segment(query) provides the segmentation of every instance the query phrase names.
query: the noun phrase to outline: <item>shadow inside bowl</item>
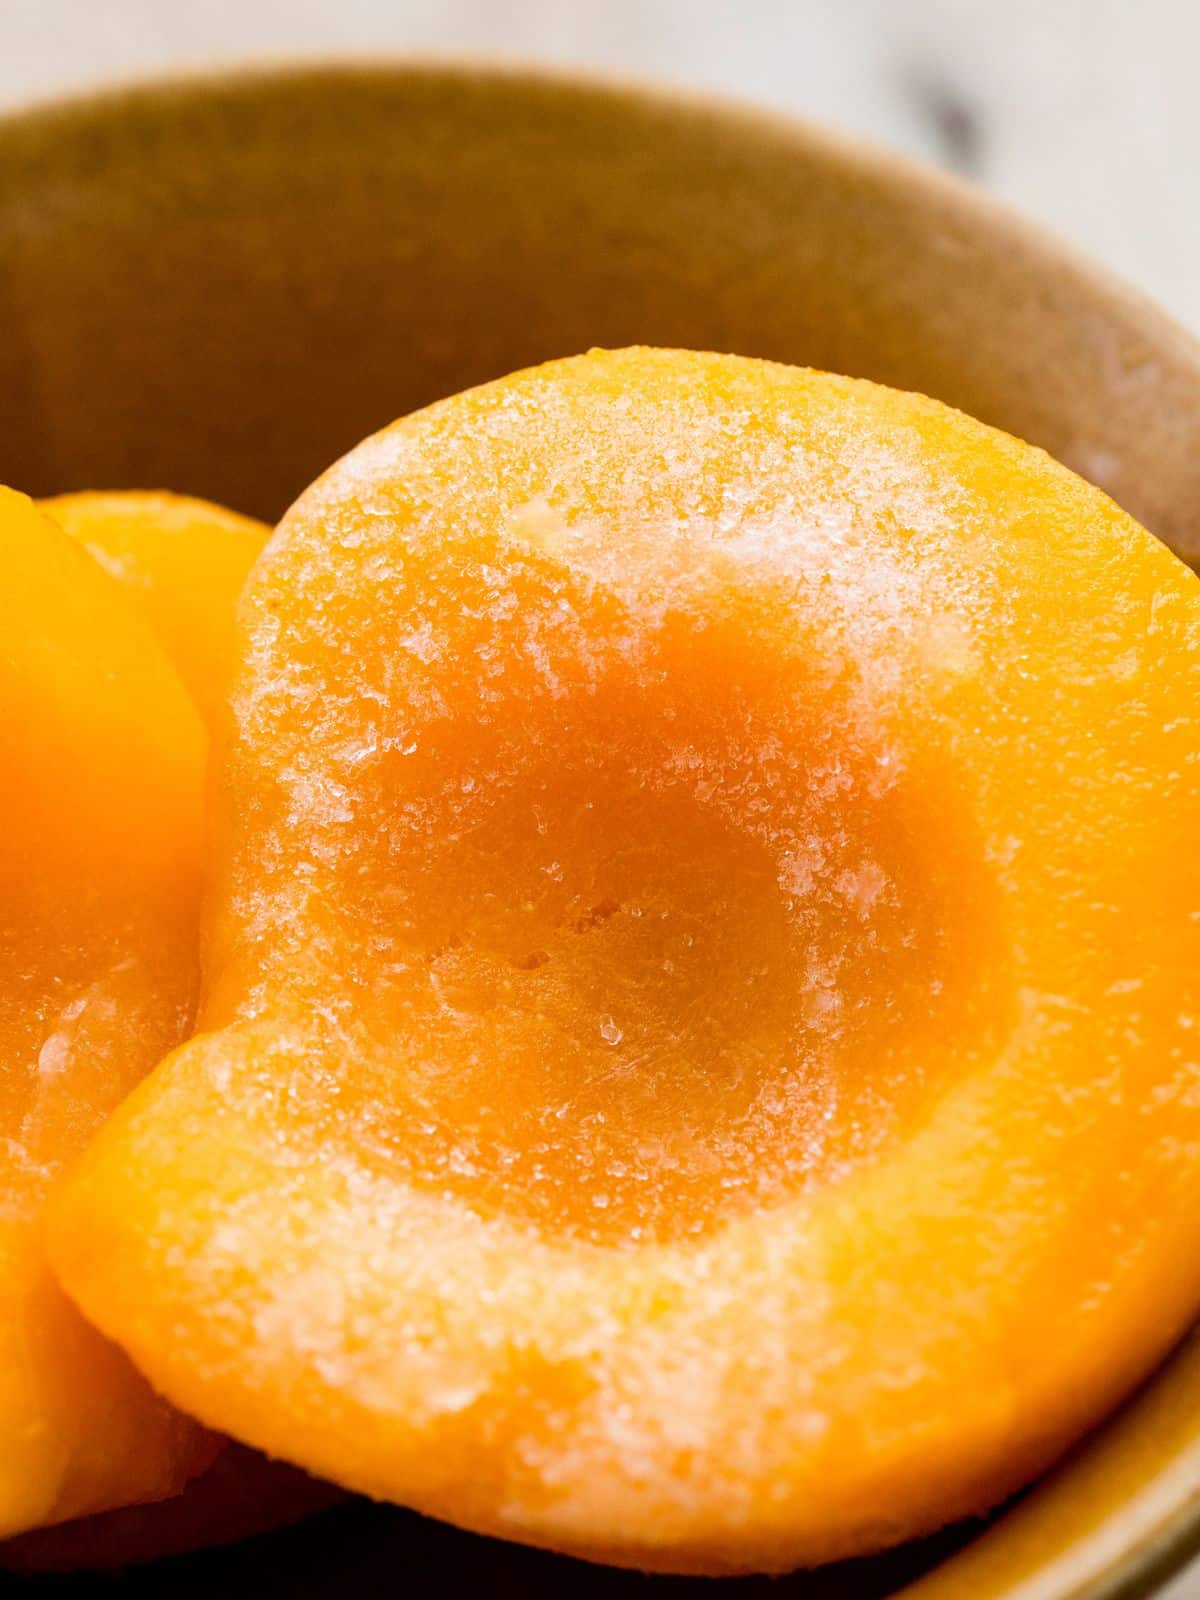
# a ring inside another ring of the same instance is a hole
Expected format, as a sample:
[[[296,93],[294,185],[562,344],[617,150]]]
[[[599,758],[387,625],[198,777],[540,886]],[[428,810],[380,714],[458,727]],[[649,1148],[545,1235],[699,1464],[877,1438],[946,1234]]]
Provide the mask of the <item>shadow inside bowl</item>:
[[[399,1509],[355,1501],[295,1528],[227,1548],[174,1559],[123,1574],[27,1579],[29,1600],[79,1600],[111,1594],[125,1600],[193,1600],[270,1595],[271,1600],[334,1600],[399,1591],[421,1596],[437,1593],[487,1595],[497,1600],[559,1600],[567,1593],[581,1600],[680,1600],[715,1593],[711,1580],[650,1576],[596,1566],[560,1556],[465,1533]],[[780,1579],[750,1578],[724,1581],[718,1592],[732,1600],[756,1600],[769,1594],[777,1600],[882,1600],[948,1557],[972,1537],[974,1527],[958,1527],[883,1556]]]

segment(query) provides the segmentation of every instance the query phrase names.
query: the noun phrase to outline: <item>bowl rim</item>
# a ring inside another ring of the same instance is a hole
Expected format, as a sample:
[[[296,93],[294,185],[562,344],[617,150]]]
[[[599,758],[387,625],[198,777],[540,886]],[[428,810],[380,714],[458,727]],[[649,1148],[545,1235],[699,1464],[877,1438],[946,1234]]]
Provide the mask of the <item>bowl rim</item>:
[[[49,94],[33,93],[0,103],[0,139],[16,129],[110,112],[123,102],[148,103],[224,91],[358,77],[382,83],[409,78],[479,80],[558,91],[671,111],[791,141],[842,167],[920,190],[946,209],[975,220],[991,234],[1003,233],[1142,323],[1157,342],[1176,347],[1180,356],[1200,368],[1200,328],[1195,333],[1119,272],[1091,259],[1086,251],[1044,224],[954,173],[893,150],[865,136],[825,124],[772,103],[760,104],[736,92],[659,78],[633,70],[584,66],[502,52],[341,50],[329,52],[313,51],[269,51],[205,57],[166,67],[150,64]]]
[[[950,172],[893,151],[857,133],[829,127],[775,104],[760,104],[738,94],[616,68],[594,68],[500,52],[337,50],[313,50],[206,56],[177,65],[150,64],[54,92],[34,91],[0,103],[0,140],[115,113],[123,105],[146,107],[229,92],[358,79],[386,85],[412,80],[500,83],[677,114],[787,143],[828,165],[922,195],[942,212],[962,220],[994,246],[1008,240],[1024,249],[1037,265],[1084,292],[1095,305],[1122,316],[1154,344],[1200,374],[1200,338],[1144,292],[1045,225]],[[1185,1491],[1103,1569],[1083,1574],[1056,1592],[1053,1600],[1147,1600],[1200,1554],[1200,1485]],[[1018,1580],[1011,1600],[1043,1600],[1037,1577]],[[1169,1353],[1146,1381],[1151,1382],[1173,1356]],[[1140,1389],[1125,1404],[1137,1404]]]
[[[1102,1577],[1089,1589],[1086,1584],[1072,1595],[1065,1595],[1062,1600],[1147,1600],[1175,1577],[1181,1575],[1200,1552],[1200,1499],[1193,1494],[1175,1516],[1166,1518],[1155,1533],[1147,1539],[1134,1544],[1108,1575]]]

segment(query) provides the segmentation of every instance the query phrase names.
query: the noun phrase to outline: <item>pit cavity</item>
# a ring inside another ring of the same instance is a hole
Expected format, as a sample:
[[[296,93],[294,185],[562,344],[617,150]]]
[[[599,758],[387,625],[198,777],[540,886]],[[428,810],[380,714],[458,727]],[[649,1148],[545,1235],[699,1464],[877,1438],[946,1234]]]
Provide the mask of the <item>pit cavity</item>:
[[[541,719],[532,707],[518,741],[456,726],[395,762],[378,787],[379,822],[353,875],[354,901],[343,910],[374,957],[335,980],[358,1021],[358,1057],[344,1084],[338,1110],[369,1159],[422,1186],[553,1234],[613,1245],[696,1236],[732,1216],[771,1207],[840,1178],[904,1133],[990,1037],[986,996],[994,893],[945,770],[794,699],[768,716],[745,704],[678,709],[593,696]]]

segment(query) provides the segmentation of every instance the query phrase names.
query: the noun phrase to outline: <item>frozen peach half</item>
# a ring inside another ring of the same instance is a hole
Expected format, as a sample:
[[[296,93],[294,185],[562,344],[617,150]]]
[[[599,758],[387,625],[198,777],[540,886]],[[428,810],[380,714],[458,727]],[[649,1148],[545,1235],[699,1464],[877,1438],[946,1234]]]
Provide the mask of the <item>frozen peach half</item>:
[[[157,1397],[122,1353],[90,1329],[56,1285],[46,1260],[41,1230],[44,1200],[54,1179],[133,1084],[183,1035],[194,1008],[204,734],[198,717],[169,661],[127,597],[67,536],[20,495],[0,489],[0,762],[5,822],[0,834],[0,1463],[0,1536],[116,1504],[171,1494],[211,1459],[216,1442]]]
[[[160,491],[83,491],[42,501],[40,508],[83,545],[96,560],[136,596],[207,723],[211,724],[223,703],[230,667],[230,639],[237,596],[270,530],[264,524],[209,501]]]
[[[1194,1223],[1200,1191],[1200,724],[1200,583],[1111,502],[1040,453],[925,398],[738,358],[632,349],[552,363],[436,405],[362,444],[299,500],[255,570],[241,603],[233,730],[217,794],[204,1033],[167,1059],[103,1130],[53,1207],[52,1254],[68,1290],[165,1392],[209,1423],[353,1487],[476,1528],[611,1562],[692,1573],[784,1569],[878,1548],[991,1505],[1036,1473],[1150,1368],[1200,1302]]]
[[[212,503],[160,492],[100,491],[73,494],[42,502],[40,509],[83,546],[121,584],[149,623],[200,710],[212,721],[223,702],[229,671],[228,649],[237,594],[268,533],[267,527]],[[126,1566],[209,1545],[219,1544],[289,1523],[335,1502],[338,1492],[296,1470],[194,1430],[193,1463],[202,1469],[166,1498],[130,1505],[116,1488],[116,1508],[45,1526],[0,1545],[0,1569],[47,1570]],[[195,922],[188,969],[195,974]],[[50,1349],[55,1335],[45,1328],[38,1335]]]

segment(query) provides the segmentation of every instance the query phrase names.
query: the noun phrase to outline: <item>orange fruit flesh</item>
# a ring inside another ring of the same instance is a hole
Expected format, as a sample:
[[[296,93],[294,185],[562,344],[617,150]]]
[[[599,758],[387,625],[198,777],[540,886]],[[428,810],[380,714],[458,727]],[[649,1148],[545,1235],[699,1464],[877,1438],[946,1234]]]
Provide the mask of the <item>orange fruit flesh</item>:
[[[236,597],[269,532],[265,526],[207,502],[161,493],[104,491],[78,493],[43,502],[40,507],[116,579],[148,623],[207,720],[215,720],[228,678],[228,649]],[[195,1476],[174,1475],[156,1492],[169,1497],[126,1506],[146,1474],[137,1465],[126,1488],[120,1460],[107,1453],[101,1479],[112,1485],[85,1502],[119,1507],[39,1529],[0,1546],[0,1567],[42,1571],[124,1566],[246,1536],[290,1522],[333,1502],[338,1492],[298,1471],[222,1441],[180,1418],[176,1420],[182,1458]],[[27,1137],[40,1137],[48,1170],[62,1161],[63,1117],[47,1116],[55,1092],[93,1126],[100,1108],[113,1106],[150,1063],[145,1059],[121,1060],[127,1031],[138,1031],[141,1012],[158,997],[144,995],[144,975],[136,971],[126,984],[111,980],[102,998],[79,1011],[68,1074],[39,1087],[40,1116],[22,1121]],[[157,1428],[169,1409],[150,1396],[123,1358],[84,1327],[56,1287],[50,1287],[29,1313],[48,1360],[68,1363],[74,1347],[82,1342],[81,1361],[105,1363],[120,1375],[108,1404],[133,1409],[122,1425],[134,1460],[144,1447],[137,1420],[148,1408]],[[49,905],[39,919],[46,934],[47,988],[67,991],[80,979],[72,964],[92,962],[93,951],[74,947],[75,906],[63,907],[56,923]],[[26,993],[8,994],[12,1026],[26,1033],[25,1052],[65,1053],[57,1036],[46,1046],[44,1014],[25,1007]],[[79,865],[80,882],[93,885],[104,864],[85,858]],[[12,1089],[31,1095],[8,1056]],[[162,993],[169,994],[179,978],[164,971]],[[188,972],[195,972],[195,949],[188,947]]]
[[[0,844],[0,1134],[5,1153],[0,1188],[0,1534],[119,1502],[171,1493],[212,1456],[213,1442],[154,1395],[122,1354],[87,1328],[51,1278],[40,1233],[41,1211],[53,1178],[156,1059],[183,1036],[194,1007],[203,738],[199,721],[166,657],[119,589],[23,496],[0,490],[5,579],[0,599],[0,744],[6,820]]]
[[[1200,1302],[1190,1223],[1200,1191],[1200,917],[1193,837],[1200,817],[1200,584],[1102,495],[1035,451],[921,397],[733,357],[630,350],[557,363],[446,401],[362,444],[292,508],[242,599],[233,729],[217,795],[203,1034],[168,1058],[105,1128],[52,1208],[52,1255],[70,1293],[167,1393],[210,1424],[356,1488],[480,1529],[614,1562],[675,1571],[778,1570],[872,1550],[993,1504],[1044,1466],[1150,1368]]]
[[[130,592],[155,631],[209,726],[222,708],[231,665],[230,648],[235,605],[242,586],[270,531],[264,524],[211,502],[161,491],[85,491],[46,499],[40,506]]]

